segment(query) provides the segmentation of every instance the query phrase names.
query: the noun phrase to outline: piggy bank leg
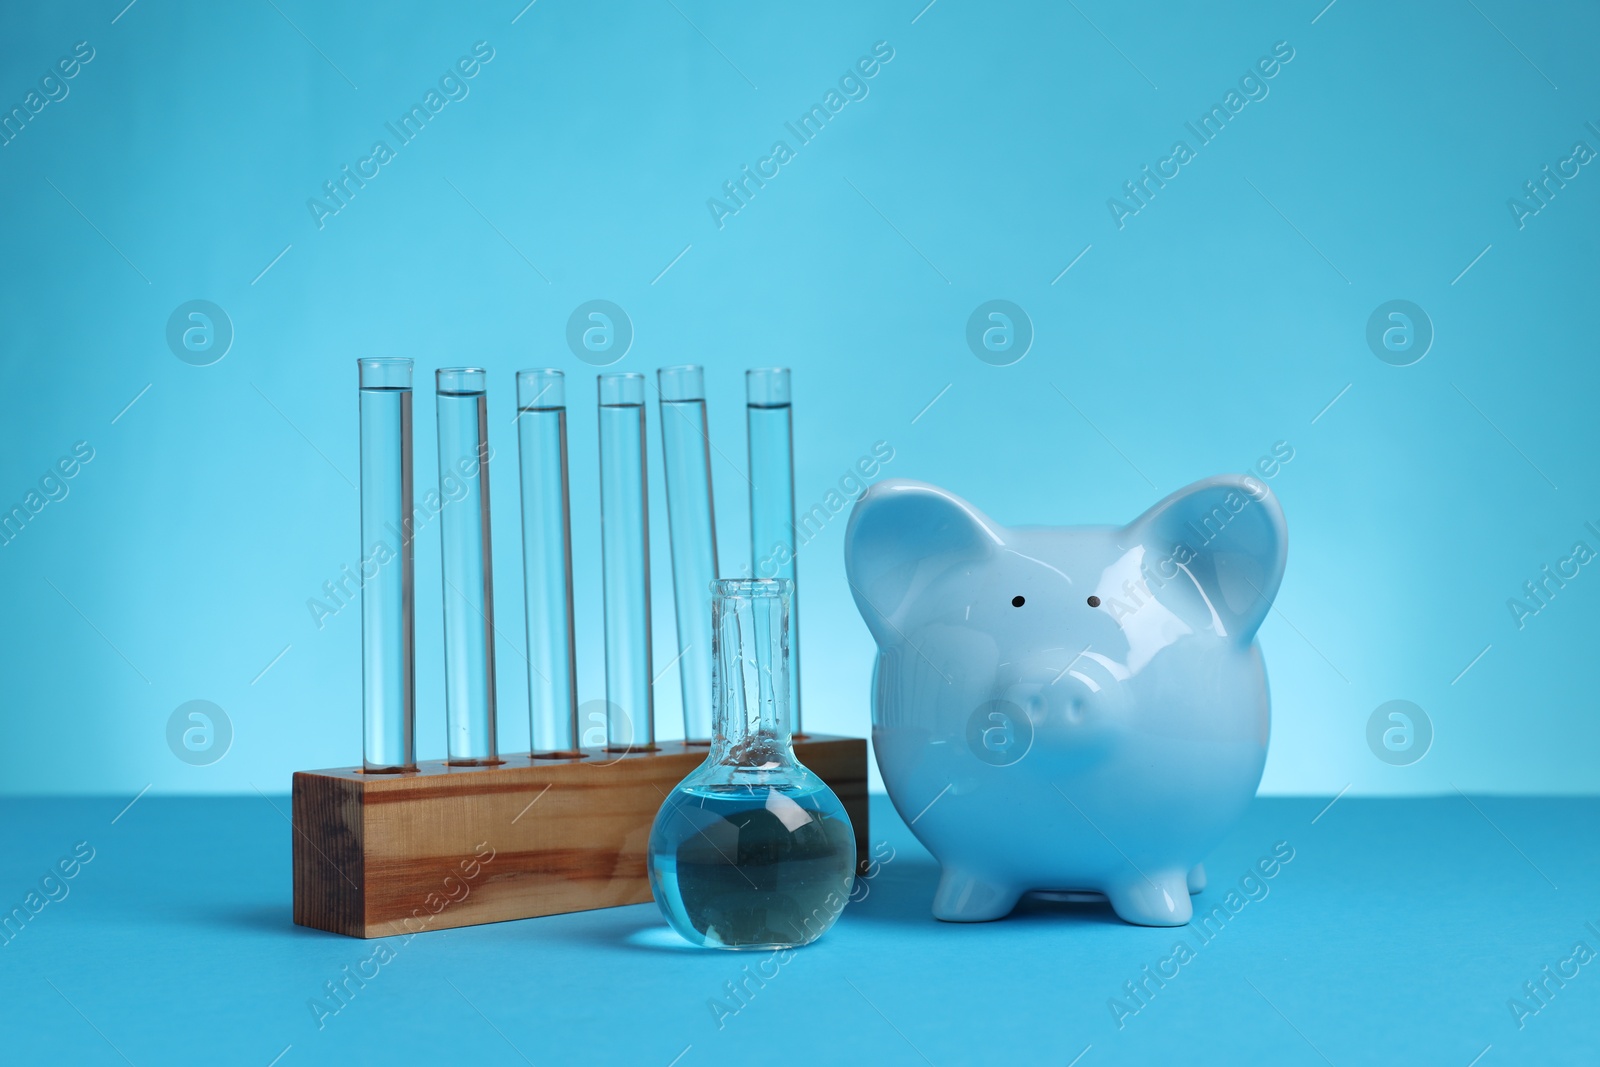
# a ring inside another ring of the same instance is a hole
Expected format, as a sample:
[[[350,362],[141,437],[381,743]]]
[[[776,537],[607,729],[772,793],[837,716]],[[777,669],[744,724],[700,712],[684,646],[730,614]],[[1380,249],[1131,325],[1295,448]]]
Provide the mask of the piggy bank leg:
[[[1207,877],[1203,864],[1198,863],[1188,872],[1187,881],[1188,892],[1193,895],[1204,891],[1207,885]]]
[[[933,915],[938,920],[952,922],[980,922],[1003,918],[1011,912],[1020,898],[1021,890],[983,878],[954,866],[944,865],[932,908]]]
[[[1106,887],[1106,894],[1116,914],[1125,921],[1133,924],[1151,926],[1182,926],[1193,916],[1186,872],[1179,870],[1135,872],[1126,882]]]

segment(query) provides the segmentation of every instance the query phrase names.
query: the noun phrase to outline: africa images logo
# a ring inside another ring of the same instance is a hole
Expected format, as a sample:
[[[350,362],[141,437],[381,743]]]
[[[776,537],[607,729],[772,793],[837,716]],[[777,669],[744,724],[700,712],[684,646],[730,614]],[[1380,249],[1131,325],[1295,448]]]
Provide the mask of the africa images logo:
[[[1107,200],[1108,211],[1118,230],[1124,229],[1128,218],[1139,214],[1169,181],[1178,177],[1182,168],[1198,157],[1198,151],[1220,135],[1232,119],[1240,114],[1249,103],[1265,100],[1270,92],[1269,82],[1296,56],[1295,50],[1286,40],[1274,43],[1271,55],[1262,57],[1238,79],[1238,89],[1228,89],[1221,101],[1184,126],[1196,138],[1193,148],[1186,139],[1174,142],[1167,156],[1158,160],[1153,167],[1144,165],[1138,178],[1124,182],[1123,193],[1127,200],[1112,197]]]
[[[385,127],[396,140],[392,147],[386,139],[374,142],[367,156],[358,160],[353,171],[349,164],[342,165],[339,178],[323,182],[323,195],[307,198],[307,207],[318,230],[324,229],[327,219],[340,213],[368,183],[381,173],[381,169],[397,157],[398,150],[420,136],[427,124],[452,102],[464,101],[470,93],[470,83],[497,54],[485,40],[474,43],[471,56],[462,56],[439,77],[436,88],[431,85],[425,92],[420,103],[414,103],[394,121],[385,123]]]
[[[742,165],[739,176],[723,183],[722,192],[727,199],[708,198],[706,206],[718,230],[724,229],[727,218],[738,214],[767,182],[777,177],[784,166],[796,159],[799,149],[811,143],[834,117],[841,113],[850,102],[865,100],[870,92],[869,82],[895,57],[895,50],[886,40],[874,43],[871,56],[862,56],[838,78],[837,88],[829,87],[819,103],[814,103],[795,120],[784,123],[785,130],[794,138],[794,145],[783,139],[775,141],[766,155],[758,159],[753,170],[749,164]]]

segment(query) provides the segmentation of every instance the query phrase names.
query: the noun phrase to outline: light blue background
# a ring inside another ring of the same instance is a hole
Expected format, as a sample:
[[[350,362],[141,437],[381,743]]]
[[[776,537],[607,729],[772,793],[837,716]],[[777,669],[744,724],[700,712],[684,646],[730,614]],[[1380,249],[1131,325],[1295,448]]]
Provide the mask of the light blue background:
[[[570,380],[581,700],[602,697],[593,371],[565,347],[567,315],[594,297],[626,307],[638,336],[619,371],[701,361],[708,369],[723,570],[748,560],[741,371],[780,362],[795,368],[797,498],[816,503],[880,440],[896,451],[883,473],[940,482],[1010,524],[1124,521],[1189,480],[1250,467],[1284,440],[1295,456],[1272,481],[1290,519],[1291,557],[1277,611],[1261,631],[1276,703],[1267,793],[1593,792],[1599,784],[1593,662],[1600,577],[1585,570],[1520,631],[1505,604],[1597,522],[1593,303],[1600,172],[1590,165],[1519,231],[1505,202],[1600,123],[1599,13],[1579,4],[1361,2],[1184,6],[897,4],[715,5],[698,0],[582,5],[568,1],[323,7],[298,0],[220,5],[110,2],[7,6],[0,14],[0,104],[8,111],[81,39],[96,56],[0,155],[6,257],[0,295],[0,504],[9,509],[80,439],[96,456],[0,555],[6,626],[0,789],[10,793],[283,792],[292,770],[359,761],[359,617],[351,608],[317,629],[305,602],[358,555],[355,357],[404,354],[418,360],[418,490],[435,482],[431,369],[469,363],[490,368],[502,748],[527,745],[520,566],[512,375],[521,366],[562,366]],[[842,513],[800,555],[807,726],[865,734],[872,648],[842,580]],[[1270,86],[1120,231],[1105,204],[1281,40],[1296,50]],[[321,231],[305,206],[479,40],[495,59]],[[720,231],[705,204],[881,40],[895,58]],[[419,755],[444,752],[437,528],[418,541]],[[998,297],[1025,307],[1038,335],[1025,360],[1001,369],[979,362],[963,338],[973,308]],[[1426,308],[1438,334],[1425,360],[1400,369],[1377,360],[1363,337],[1373,308],[1400,297]],[[1367,716],[1389,699],[1414,700],[1433,719],[1434,749],[1413,767],[1386,766],[1366,746]],[[235,324],[232,351],[209,368],[181,363],[163,338],[172,309],[193,298],[216,301]],[[166,748],[167,717],[191,698],[219,703],[236,730],[224,760],[191,768]],[[675,655],[655,405],[650,408],[658,669]],[[660,734],[678,730],[677,677],[657,685]]]

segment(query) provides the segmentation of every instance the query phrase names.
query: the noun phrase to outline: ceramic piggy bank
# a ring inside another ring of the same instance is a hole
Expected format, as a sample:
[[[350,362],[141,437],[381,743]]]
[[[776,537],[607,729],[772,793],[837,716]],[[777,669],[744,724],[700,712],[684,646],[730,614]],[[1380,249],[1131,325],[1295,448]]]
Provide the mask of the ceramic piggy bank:
[[[857,605],[878,645],[873,698],[874,743],[881,774],[897,810],[942,866],[932,912],[943,921],[979,921],[1004,917],[1025,891],[1099,892],[1125,922],[1161,926],[1186,924],[1192,914],[1189,894],[1204,888],[1203,858],[1245,810],[1259,783],[1268,744],[1269,700],[1262,658],[1255,636],[1278,590],[1286,562],[1286,525],[1279,503],[1263,483],[1249,476],[1218,476],[1181,489],[1124,526],[1006,527],[942,488],[894,479],[876,484],[855,506],[845,540],[847,573]]]

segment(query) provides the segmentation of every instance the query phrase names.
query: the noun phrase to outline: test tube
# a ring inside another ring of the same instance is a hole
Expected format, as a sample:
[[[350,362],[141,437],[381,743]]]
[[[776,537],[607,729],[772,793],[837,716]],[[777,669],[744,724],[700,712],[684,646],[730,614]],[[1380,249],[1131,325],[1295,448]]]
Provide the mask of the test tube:
[[[440,491],[444,499],[441,515],[447,741],[448,761],[453,764],[497,763],[493,607],[490,539],[486,385],[486,371],[479,368],[449,368],[436,371]]]
[[[607,750],[636,751],[654,749],[651,649],[651,619],[644,393],[644,377],[636,373],[612,373],[598,375],[599,427],[607,717]]]
[[[686,743],[709,744],[712,736],[712,583],[717,577],[717,555],[703,367],[690,365],[659,369],[660,417],[675,598],[678,659]]]
[[[797,552],[793,476],[790,370],[786,368],[766,368],[746,371],[752,562],[753,576],[763,579],[787,579],[791,586],[789,699],[794,737],[803,737],[800,692],[800,630],[795,558]]]
[[[518,416],[530,712],[530,745],[536,757],[572,757],[581,755],[576,684],[566,413],[563,372],[555,369],[530,369],[517,373]]]
[[[367,773],[398,772],[415,768],[414,730],[415,702],[412,422],[412,360],[403,358],[366,358],[358,360],[360,439],[360,461],[362,653],[363,767]],[[369,566],[377,570],[371,578],[365,578]]]

